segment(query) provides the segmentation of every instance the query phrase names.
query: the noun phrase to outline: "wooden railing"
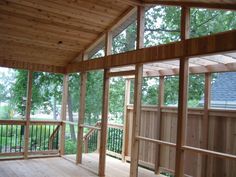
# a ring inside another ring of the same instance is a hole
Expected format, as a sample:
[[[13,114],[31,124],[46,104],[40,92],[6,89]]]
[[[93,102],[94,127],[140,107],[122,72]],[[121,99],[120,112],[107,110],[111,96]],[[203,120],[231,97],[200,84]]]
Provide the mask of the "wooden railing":
[[[107,144],[107,154],[121,158],[123,141],[123,125],[113,124],[108,124]],[[98,150],[99,149],[100,141],[100,132],[99,130],[95,128],[91,128],[88,133],[87,132],[84,136],[84,151],[85,153],[94,152]],[[100,127],[100,122],[97,122],[94,127]]]
[[[0,120],[0,157],[17,156],[23,156],[26,150],[28,149],[28,155],[50,155],[59,153],[59,133],[62,122],[58,121],[42,121],[34,120],[30,121],[29,127],[28,148],[24,147],[26,139],[25,130],[26,124],[26,120]]]

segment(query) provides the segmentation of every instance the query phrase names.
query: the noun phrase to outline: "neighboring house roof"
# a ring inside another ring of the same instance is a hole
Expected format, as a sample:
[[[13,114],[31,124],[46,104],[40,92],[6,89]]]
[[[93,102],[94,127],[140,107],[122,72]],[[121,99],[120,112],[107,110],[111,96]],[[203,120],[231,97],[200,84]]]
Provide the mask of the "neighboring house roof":
[[[223,73],[219,73],[215,81],[212,85],[211,92],[211,105],[212,107],[231,108],[236,108],[236,72],[227,72]]]

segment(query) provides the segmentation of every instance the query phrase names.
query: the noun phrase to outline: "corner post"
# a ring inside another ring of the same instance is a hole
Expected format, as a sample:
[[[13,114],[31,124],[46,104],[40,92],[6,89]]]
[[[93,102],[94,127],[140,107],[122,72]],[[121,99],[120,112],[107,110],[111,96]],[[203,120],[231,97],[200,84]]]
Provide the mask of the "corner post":
[[[27,89],[27,93],[26,108],[26,116],[25,114],[26,121],[25,134],[24,151],[24,158],[27,159],[28,159],[28,149],[29,141],[30,125],[30,115],[31,107],[32,91],[33,75],[33,71],[29,70],[28,73]]]

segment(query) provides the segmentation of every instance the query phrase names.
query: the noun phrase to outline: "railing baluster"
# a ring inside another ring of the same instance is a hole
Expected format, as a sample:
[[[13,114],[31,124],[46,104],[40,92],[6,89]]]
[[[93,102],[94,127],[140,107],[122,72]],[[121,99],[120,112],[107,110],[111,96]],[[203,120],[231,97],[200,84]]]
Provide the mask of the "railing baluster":
[[[8,130],[8,125],[6,125],[5,139],[5,152],[7,152],[7,148],[8,140],[7,134]]]
[[[43,144],[44,147],[44,151],[46,148],[46,124],[44,127],[44,146]]]
[[[39,144],[40,150],[42,150],[41,147],[42,134],[42,125],[40,125],[40,137]]]
[[[51,128],[50,124],[49,126],[49,130],[48,137],[48,151],[49,149],[49,140]]]
[[[38,125],[34,126],[36,127],[35,138],[35,151],[37,151],[38,137]]]
[[[16,125],[15,128],[15,152],[17,152],[17,142],[18,134],[17,133],[18,125]]]
[[[33,137],[34,131],[34,127],[35,126],[31,125],[31,132],[30,145],[30,149],[32,152],[33,148],[33,140],[34,142]]]
[[[1,130],[1,134],[0,141],[1,139],[0,143],[1,141],[0,146],[0,153],[2,153],[2,145],[3,131],[3,125],[0,126]]]
[[[12,146],[13,132],[13,125],[11,125],[10,128],[11,129],[10,132],[10,152],[12,152]]]

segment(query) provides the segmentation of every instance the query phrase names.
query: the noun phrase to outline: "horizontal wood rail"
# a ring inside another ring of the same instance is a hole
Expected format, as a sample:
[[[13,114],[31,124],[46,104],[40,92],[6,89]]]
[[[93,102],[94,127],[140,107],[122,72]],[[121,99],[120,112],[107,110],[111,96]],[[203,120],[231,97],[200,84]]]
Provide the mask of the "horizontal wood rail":
[[[182,146],[182,150],[185,150],[194,152],[202,154],[206,154],[207,155],[221,158],[228,159],[236,160],[236,155],[229,154],[225,153],[218,152],[210,150],[209,150],[198,148],[193,147],[189,146]]]
[[[58,121],[48,120],[32,120],[31,119],[30,124],[35,125],[62,125],[62,121]]]
[[[129,71],[124,71],[114,72],[110,72],[108,73],[108,77],[115,77],[124,76],[128,76],[135,75],[135,70],[131,70]]]
[[[62,121],[63,123],[71,125],[76,125],[77,127],[78,123],[69,121]]]
[[[173,147],[176,147],[176,144],[174,143],[164,141],[160,140],[153,139],[141,136],[136,136],[136,139],[139,140],[146,141],[159,144]]]
[[[0,119],[0,125],[25,125],[26,123],[26,121],[24,120],[8,120]]]
[[[91,129],[101,130],[101,128],[96,126],[93,126],[82,124],[78,126]]]

